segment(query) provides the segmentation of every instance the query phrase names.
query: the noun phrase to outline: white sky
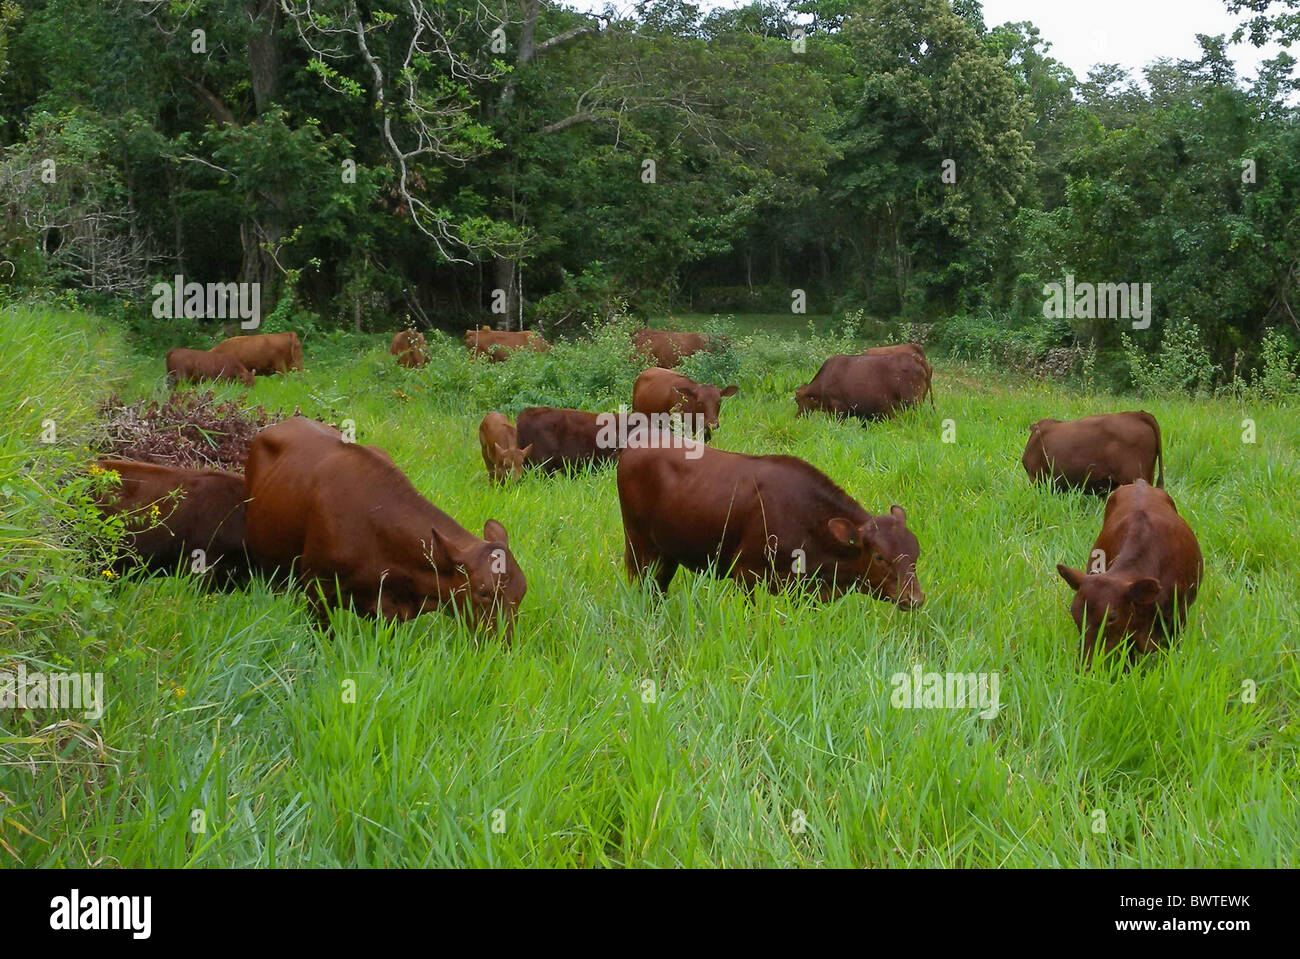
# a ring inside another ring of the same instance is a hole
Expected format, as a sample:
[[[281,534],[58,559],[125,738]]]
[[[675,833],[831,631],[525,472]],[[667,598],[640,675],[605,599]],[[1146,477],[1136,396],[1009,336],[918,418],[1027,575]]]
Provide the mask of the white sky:
[[[1138,77],[1142,66],[1160,58],[1199,59],[1196,34],[1230,34],[1246,14],[1230,15],[1223,0],[983,0],[985,22],[990,28],[1009,21],[1030,21],[1039,27],[1041,36],[1051,44],[1050,54],[1071,68],[1081,80],[1095,63],[1113,62],[1130,69]],[[1258,49],[1246,42],[1228,47],[1242,77],[1252,78],[1263,60],[1275,56],[1279,48],[1271,46]],[[604,7],[607,0],[559,0],[566,5],[594,12]],[[744,0],[694,0],[706,8],[744,6]],[[617,9],[631,9],[629,0],[615,0]],[[1300,48],[1290,52],[1300,60]]]

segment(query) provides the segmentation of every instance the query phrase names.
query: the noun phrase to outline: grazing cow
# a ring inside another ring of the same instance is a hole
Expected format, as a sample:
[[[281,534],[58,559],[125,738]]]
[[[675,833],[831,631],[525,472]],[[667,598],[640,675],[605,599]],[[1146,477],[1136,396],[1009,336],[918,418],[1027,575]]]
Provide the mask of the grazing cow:
[[[1058,489],[1079,488],[1092,492],[1107,493],[1116,488],[1142,479],[1163,488],[1163,453],[1160,427],[1155,417],[1143,410],[1093,416],[1073,421],[1044,419],[1032,424],[1022,463],[1033,483],[1050,478]]]
[[[906,524],[905,510],[895,504],[886,515],[872,516],[816,468],[798,458],[780,455],[756,456],[722,452],[687,440],[674,447],[630,446],[619,455],[617,483],[625,536],[625,564],[634,580],[651,574],[662,590],[667,588],[679,566],[726,575],[748,585],[761,582],[774,591],[791,581],[803,579],[824,599],[856,589],[913,610],[925,601],[915,573],[920,546]]]
[[[1059,564],[1056,570],[1075,592],[1070,614],[1083,634],[1083,657],[1090,662],[1099,639],[1107,652],[1131,638],[1130,658],[1160,648],[1182,628],[1188,608],[1197,595],[1205,566],[1197,539],[1167,493],[1139,478],[1135,484],[1118,487],[1108,498],[1100,534],[1094,542],[1088,574]]]
[[[526,459],[533,448],[531,444],[520,449],[516,428],[505,415],[498,412],[490,412],[483,418],[478,431],[482,455],[490,480],[496,483],[504,483],[508,480],[518,480],[521,476]]]
[[[635,412],[646,414],[681,414],[688,430],[695,431],[697,424],[702,424],[704,439],[711,439],[712,431],[718,428],[721,398],[734,396],[739,390],[734,384],[722,389],[714,385],[701,384],[683,375],[661,367],[652,367],[642,372],[634,382],[633,407]]]
[[[501,362],[507,359],[512,351],[524,349],[536,352],[547,352],[552,346],[534,331],[497,331],[483,325],[479,330],[466,331],[463,336],[464,343],[473,357],[486,356],[491,362]]]
[[[257,375],[267,375],[303,369],[303,357],[301,343],[297,334],[293,332],[245,335],[231,337],[214,346],[212,352],[234,356]]]
[[[96,503],[103,516],[122,516],[126,531],[125,542],[150,567],[174,570],[182,560],[201,571],[215,569],[227,575],[246,571],[246,498],[244,478],[238,474],[219,470],[195,470],[127,460],[105,459],[94,464],[100,470],[118,474],[121,484],[96,496]],[[203,550],[202,556],[193,556],[194,550]]]
[[[206,351],[181,348],[174,348],[165,355],[165,363],[168,383],[172,385],[184,382],[198,382],[205,379],[238,382],[251,388],[254,384],[254,374],[234,356]]]
[[[933,369],[929,363],[922,346],[914,343],[904,343],[867,348],[862,354],[867,356],[911,355],[919,359],[925,372],[925,396],[929,398],[932,408],[934,404],[932,390],[932,377]]]
[[[452,606],[474,624],[490,628],[503,621],[507,639],[526,588],[525,578],[509,548],[506,529],[494,519],[486,522],[483,539],[473,535],[423,497],[385,452],[376,447],[345,442],[336,430],[301,417],[293,417],[263,429],[252,443],[247,462],[249,552],[254,560],[269,570],[295,567],[318,607],[351,602],[359,613],[404,621],[436,607]]]
[[[702,334],[689,332],[673,332],[644,328],[634,331],[631,335],[634,356],[641,358],[650,357],[659,368],[674,368],[684,359],[696,353],[710,350],[708,339]]]
[[[427,344],[423,333],[414,329],[407,329],[397,332],[394,336],[389,349],[390,354],[396,356],[398,365],[407,368],[423,368],[428,362],[428,355]]]
[[[528,450],[527,463],[550,473],[580,469],[588,463],[597,465],[617,457],[618,451],[615,430],[606,429],[606,434],[615,433],[615,442],[602,442],[602,427],[614,414],[598,414],[577,410],[548,407],[530,407],[521,411],[515,419],[519,444],[525,444]]]
[[[929,364],[909,351],[882,355],[836,355],[827,359],[809,384],[796,389],[795,400],[800,417],[818,409],[838,417],[851,416],[866,420],[884,419],[900,410],[918,404],[929,390]]]

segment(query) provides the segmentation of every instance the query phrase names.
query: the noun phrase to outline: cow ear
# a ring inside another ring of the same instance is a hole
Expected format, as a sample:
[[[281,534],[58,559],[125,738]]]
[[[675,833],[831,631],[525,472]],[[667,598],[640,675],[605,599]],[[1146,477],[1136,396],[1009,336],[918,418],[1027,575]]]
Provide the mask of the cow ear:
[[[900,524],[906,525],[906,514],[904,508],[896,504],[891,506],[890,513]]]
[[[449,541],[439,533],[436,527],[431,528],[430,549],[431,555],[434,565],[438,567],[455,566],[459,565],[457,555]]]
[[[503,525],[494,519],[489,519],[486,523],[484,529],[484,539],[489,542],[498,542],[504,545],[508,545],[508,537],[507,532]]]
[[[1058,563],[1057,568],[1058,573],[1065,582],[1073,589],[1077,591],[1085,579],[1085,573]]]
[[[721,391],[721,397],[729,397],[738,394],[738,386],[734,385],[730,385]]]
[[[845,546],[854,547],[858,546],[860,533],[857,527],[847,518],[836,517],[827,521],[828,529],[835,540]]]
[[[1126,600],[1136,605],[1152,604],[1160,592],[1160,583],[1156,578],[1146,577],[1135,581],[1129,586],[1125,596]]]
[[[534,444],[530,443],[525,447],[521,451],[522,457],[526,459],[529,455],[533,449]]]

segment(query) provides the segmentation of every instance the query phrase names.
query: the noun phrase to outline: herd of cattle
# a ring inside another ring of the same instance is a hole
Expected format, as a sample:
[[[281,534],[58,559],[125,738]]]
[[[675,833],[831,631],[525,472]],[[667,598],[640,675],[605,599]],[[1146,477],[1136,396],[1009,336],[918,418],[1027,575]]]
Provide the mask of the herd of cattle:
[[[615,460],[628,575],[636,581],[649,576],[666,591],[679,566],[777,590],[797,582],[824,600],[854,590],[915,610],[925,600],[917,575],[920,547],[899,504],[880,515],[871,514],[811,464],[793,456],[728,453],[696,441],[690,429],[666,432],[661,416],[681,416],[707,440],[719,424],[721,400],[738,389],[695,382],[670,368],[710,344],[701,334],[638,329],[632,336],[634,354],[657,363],[636,378],[630,421],[609,442],[609,421],[630,416],[546,407],[524,408],[513,425],[501,412],[487,412],[478,431],[488,479],[498,484],[518,480],[529,467],[552,473]],[[403,620],[443,607],[479,626],[501,626],[508,639],[527,586],[502,524],[490,519],[478,537],[424,498],[383,449],[349,442],[330,426],[297,416],[262,429],[251,445],[243,474],[107,459],[96,464],[121,478],[99,501],[105,515],[123,515],[132,552],[152,565],[169,568],[196,555],[228,573],[294,571],[318,614],[331,605],[349,605],[364,615]],[[1102,526],[1084,571],[1058,564],[1058,574],[1075,590],[1071,613],[1083,637],[1084,657],[1127,644],[1130,657],[1162,647],[1181,628],[1204,572],[1197,540],[1165,491],[1161,428],[1151,413],[1107,413],[1067,422],[1047,418],[1033,424],[1021,462],[1032,481],[1108,494]],[[920,345],[898,344],[830,358],[794,396],[799,416],[818,411],[872,421],[933,398],[931,367]],[[230,379],[251,385],[254,376],[302,369],[302,348],[296,333],[235,336],[209,351],[173,350],[165,357],[169,380]],[[470,354],[501,362],[515,349],[549,350],[539,335],[483,329],[464,334]],[[429,357],[423,334],[410,329],[396,334],[389,351],[404,368],[424,366]]]

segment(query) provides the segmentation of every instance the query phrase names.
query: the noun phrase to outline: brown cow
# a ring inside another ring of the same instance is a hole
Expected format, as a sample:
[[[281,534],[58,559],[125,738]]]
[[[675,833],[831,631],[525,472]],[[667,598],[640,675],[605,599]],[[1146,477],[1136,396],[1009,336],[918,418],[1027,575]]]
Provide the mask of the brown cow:
[[[800,417],[818,409],[838,417],[851,416],[866,420],[884,419],[900,410],[918,404],[929,390],[929,364],[909,351],[882,355],[836,355],[827,359],[812,380],[795,392],[795,400]]]
[[[1167,493],[1139,478],[1135,484],[1118,487],[1109,497],[1100,534],[1094,543],[1088,574],[1059,564],[1056,571],[1076,591],[1070,613],[1083,635],[1084,659],[1090,662],[1099,638],[1107,653],[1130,638],[1129,658],[1160,648],[1182,628],[1188,608],[1197,595],[1204,568],[1202,554],[1195,536]]]
[[[258,375],[267,375],[303,369],[303,357],[301,343],[297,334],[293,332],[244,335],[227,338],[212,348],[212,352],[235,356],[247,367]]]
[[[426,340],[422,332],[410,328],[397,332],[394,336],[389,349],[390,354],[396,356],[398,365],[407,368],[422,368],[427,364],[429,359]]]
[[[531,443],[520,450],[516,428],[505,415],[498,412],[490,412],[482,420],[478,432],[482,455],[490,480],[496,483],[504,483],[508,480],[517,480],[521,477],[525,462],[532,449]]]
[[[534,331],[497,331],[483,325],[479,330],[472,330],[464,332],[463,339],[472,357],[486,356],[490,362],[501,362],[506,360],[513,351],[522,349],[537,352],[547,352],[552,346]]]
[[[710,350],[708,340],[703,334],[690,332],[675,332],[643,328],[632,332],[631,337],[634,355],[640,358],[648,357],[654,360],[656,366],[663,368],[674,368],[684,359],[698,352]]]
[[[1141,479],[1163,488],[1163,453],[1160,427],[1154,416],[1142,410],[1093,416],[1071,421],[1044,419],[1032,424],[1022,463],[1033,483],[1050,478],[1058,489],[1079,488],[1092,492],[1108,492]]]
[[[618,453],[616,414],[597,414],[578,410],[548,407],[530,407],[521,411],[516,418],[518,441],[529,449],[528,464],[550,472],[570,471],[591,464],[598,465],[616,457]]]
[[[451,606],[471,622],[489,628],[503,620],[507,640],[527,583],[509,548],[506,529],[494,519],[486,521],[483,539],[473,535],[422,496],[380,448],[345,442],[337,431],[301,417],[293,417],[263,429],[251,444],[247,465],[249,552],[253,559],[270,570],[295,567],[301,582],[308,583],[317,607],[351,602],[359,613],[404,621],[436,607]]]
[[[121,484],[95,497],[98,508],[104,516],[122,516],[126,531],[125,543],[150,566],[174,570],[181,561],[189,563],[189,568],[202,572],[215,568],[228,575],[246,571],[246,496],[243,476],[220,470],[195,470],[127,460],[104,459],[95,463],[96,469],[118,474]]]
[[[932,408],[934,404],[932,390],[932,376],[933,370],[921,345],[910,343],[887,345],[868,348],[860,355],[873,356],[911,355],[919,359],[924,369],[926,382],[925,395],[929,398]]]
[[[239,382],[248,387],[254,386],[254,374],[234,356],[206,351],[181,348],[174,348],[165,355],[165,363],[168,383],[172,385],[184,382],[198,382],[206,379]]]
[[[642,372],[635,381],[633,395],[633,411],[646,414],[665,414],[678,413],[683,416],[688,431],[698,434],[701,425],[705,440],[711,438],[712,431],[719,428],[720,399],[735,395],[739,388],[733,384],[722,389],[714,385],[701,384],[681,374],[659,367],[653,367]]]
[[[661,589],[666,589],[679,566],[731,577],[749,585],[762,581],[773,592],[791,581],[803,579],[824,599],[855,589],[896,603],[905,610],[919,607],[925,599],[915,573],[920,546],[907,526],[905,511],[895,504],[886,515],[872,516],[816,468],[795,456],[755,456],[719,451],[686,439],[671,446],[629,445],[619,456],[617,482],[625,536],[625,563],[632,579],[652,574]]]

